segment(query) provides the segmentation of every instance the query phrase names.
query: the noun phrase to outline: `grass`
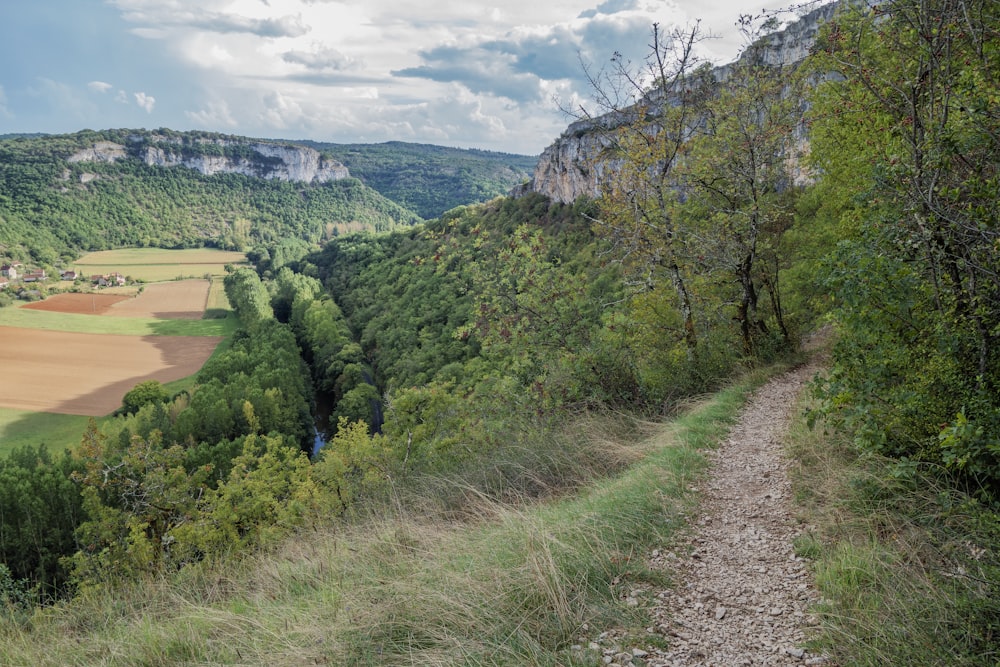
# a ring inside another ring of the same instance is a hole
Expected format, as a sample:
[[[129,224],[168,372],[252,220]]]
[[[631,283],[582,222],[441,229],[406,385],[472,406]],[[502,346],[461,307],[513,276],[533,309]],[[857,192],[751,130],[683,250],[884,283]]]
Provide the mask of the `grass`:
[[[221,319],[226,317],[233,311],[225,293],[224,283],[222,279],[214,275],[210,282],[210,286],[206,304],[206,310],[203,319]]]
[[[83,416],[31,412],[0,407],[0,459],[5,458],[11,450],[26,445],[34,447],[44,445],[53,453],[60,452],[67,448],[75,448],[79,443],[88,423],[89,417]]]
[[[648,551],[673,539],[696,499],[691,487],[706,468],[701,451],[722,440],[752,388],[764,378],[758,376],[702,402],[668,425],[641,425],[613,416],[571,424],[563,434],[537,434],[536,441],[509,445],[501,459],[491,459],[449,478],[426,478],[393,488],[384,502],[370,504],[348,522],[322,518],[274,551],[221,564],[188,567],[173,575],[82,592],[75,601],[37,612],[30,622],[0,624],[0,663],[37,665],[296,664],[389,665],[598,665],[602,655],[585,647],[593,633],[617,627],[647,643],[643,614],[625,603],[671,575],[647,568]],[[497,477],[483,470],[503,471],[504,486],[496,486]]]
[[[800,464],[792,482],[806,522],[814,528],[796,541],[797,553],[814,559],[816,580],[825,601],[817,611],[821,622],[821,633],[815,647],[829,655],[836,665],[1000,665],[1000,516],[960,493],[940,472],[859,454],[844,435],[808,429],[802,421],[791,430],[791,453]]]
[[[0,308],[0,326],[61,331],[80,333],[133,335],[137,336],[156,335],[185,336],[229,336],[239,324],[233,316],[221,319],[181,320],[162,320],[150,318],[123,318],[99,317],[83,314],[73,314],[27,309],[16,307]]]
[[[73,263],[73,267],[85,275],[105,274],[119,272],[134,279],[152,282],[188,277],[202,277],[206,275],[225,275],[225,264],[241,264],[246,263],[245,253],[207,249],[190,249],[170,250],[150,248],[130,248],[89,253]]]

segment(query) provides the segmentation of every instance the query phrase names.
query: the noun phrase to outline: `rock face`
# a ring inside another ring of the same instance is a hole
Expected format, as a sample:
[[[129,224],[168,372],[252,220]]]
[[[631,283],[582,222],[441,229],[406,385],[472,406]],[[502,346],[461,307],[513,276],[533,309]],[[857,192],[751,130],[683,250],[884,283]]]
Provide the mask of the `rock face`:
[[[131,157],[141,159],[146,165],[162,167],[187,167],[207,176],[222,173],[235,173],[264,179],[308,183],[321,183],[348,178],[350,174],[347,168],[338,161],[325,159],[318,151],[308,147],[266,142],[242,142],[225,139],[200,140],[192,146],[171,138],[155,136],[130,136],[130,146],[106,141],[99,142],[70,156],[68,162],[114,162]]]
[[[94,143],[90,148],[79,151],[66,160],[71,163],[82,162],[115,162],[128,156],[124,145],[108,141],[102,141]]]
[[[513,190],[510,196],[517,197],[536,192],[562,203],[570,203],[582,196],[594,197],[599,194],[606,177],[620,165],[604,155],[611,142],[605,133],[627,121],[630,115],[627,111],[572,123],[557,140],[543,151],[531,181]],[[788,66],[803,61],[815,41],[820,25],[830,18],[841,3],[834,2],[815,9],[784,29],[766,36],[763,48],[756,50],[756,55],[764,64]],[[731,70],[731,64],[714,68],[713,74],[718,81],[725,81]],[[797,175],[797,180],[804,177]]]

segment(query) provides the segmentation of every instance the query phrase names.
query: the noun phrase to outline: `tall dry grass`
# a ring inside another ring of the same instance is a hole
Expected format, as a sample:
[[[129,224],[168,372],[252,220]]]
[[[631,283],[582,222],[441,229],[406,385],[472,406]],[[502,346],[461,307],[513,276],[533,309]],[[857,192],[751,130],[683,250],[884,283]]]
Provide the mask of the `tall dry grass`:
[[[624,602],[650,583],[665,584],[670,574],[648,569],[646,555],[682,528],[693,501],[690,488],[706,466],[700,451],[722,439],[752,387],[764,380],[760,375],[703,402],[669,425],[642,424],[614,414],[581,419],[559,433],[533,432],[534,440],[515,439],[488,458],[445,475],[419,477],[397,485],[346,520],[319,520],[270,551],[203,564],[150,579],[82,592],[78,599],[0,624],[0,665],[165,665],[188,664],[292,665],[596,665],[602,656],[584,647],[596,633],[613,627],[644,634],[642,613]]]
[[[799,553],[815,559],[816,580],[825,602],[817,609],[822,626],[816,645],[841,665],[1000,665],[1000,522],[995,512],[960,492],[942,471],[876,457],[856,451],[845,434],[807,429],[804,418],[793,430],[790,451],[799,464],[794,483],[804,522],[812,528],[797,541]]]

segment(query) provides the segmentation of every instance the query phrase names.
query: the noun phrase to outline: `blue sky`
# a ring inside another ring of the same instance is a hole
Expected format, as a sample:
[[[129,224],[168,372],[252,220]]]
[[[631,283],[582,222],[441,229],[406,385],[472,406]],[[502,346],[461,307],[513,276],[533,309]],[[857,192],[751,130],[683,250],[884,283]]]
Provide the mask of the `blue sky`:
[[[740,12],[761,10],[733,0],[507,0],[493,4],[464,0],[403,1],[371,0],[35,0],[3,2],[0,14],[0,132],[74,132],[81,129],[142,128],[200,129],[251,136],[341,142],[379,142],[393,140],[536,154],[557,137],[570,121],[558,106],[586,104],[590,94],[580,60],[600,68],[617,50],[635,61],[644,58],[653,21],[665,26],[686,25],[695,19],[721,38],[704,43],[704,56],[719,63],[731,59],[740,45],[732,26]]]

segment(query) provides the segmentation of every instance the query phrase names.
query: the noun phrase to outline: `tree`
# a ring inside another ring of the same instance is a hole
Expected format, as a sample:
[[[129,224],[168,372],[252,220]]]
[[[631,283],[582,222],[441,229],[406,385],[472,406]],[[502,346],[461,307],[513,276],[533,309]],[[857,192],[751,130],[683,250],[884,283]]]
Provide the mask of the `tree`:
[[[828,272],[841,300],[844,327],[827,396],[836,413],[850,420],[863,444],[888,454],[946,464],[963,473],[986,494],[1000,494],[1000,447],[995,434],[1000,430],[1000,271],[1000,171],[1000,78],[1000,5],[990,0],[892,0],[842,15],[827,28],[815,66],[819,72],[836,72],[819,88],[813,122],[813,151],[831,201],[840,203],[845,239]]]
[[[236,269],[225,277],[224,282],[226,295],[236,314],[245,326],[249,327],[257,323],[274,317],[267,290],[254,270],[245,267]]]
[[[148,404],[159,403],[163,403],[169,400],[170,396],[166,390],[160,382],[156,380],[149,380],[136,385],[124,395],[123,400],[122,409],[127,414],[135,414],[143,407]]]
[[[664,278],[672,286],[683,323],[682,338],[689,359],[695,359],[699,343],[694,302],[685,273],[682,239],[676,215],[678,191],[674,174],[698,117],[698,101],[704,90],[694,77],[698,62],[694,49],[702,37],[697,26],[665,35],[655,23],[652,29],[650,51],[643,63],[635,68],[617,54],[609,69],[593,74],[588,72],[602,118],[582,114],[597,128],[608,128],[601,132],[606,149],[593,167],[609,175],[598,203],[599,212],[594,222],[598,233],[609,242],[613,256],[625,266],[631,287],[638,291],[651,289]]]
[[[761,342],[771,336],[768,318],[777,329],[783,346],[791,343],[780,300],[779,269],[788,258],[783,258],[779,241],[792,222],[791,194],[795,185],[793,170],[801,161],[796,152],[796,137],[802,130],[803,78],[794,66],[767,62],[766,54],[769,44],[756,18],[745,14],[739,19],[747,46],[739,59],[718,78],[704,76],[688,85],[702,85],[707,91],[698,106],[699,121],[686,145],[684,158],[677,168],[677,182],[685,195],[688,223],[681,223],[686,236],[697,238],[697,246],[691,249],[704,271],[712,272],[716,267],[731,275],[738,290],[734,299],[723,296],[723,303],[734,301],[744,354],[751,358],[761,354]],[[762,290],[769,298],[770,318],[765,317],[760,304]]]

